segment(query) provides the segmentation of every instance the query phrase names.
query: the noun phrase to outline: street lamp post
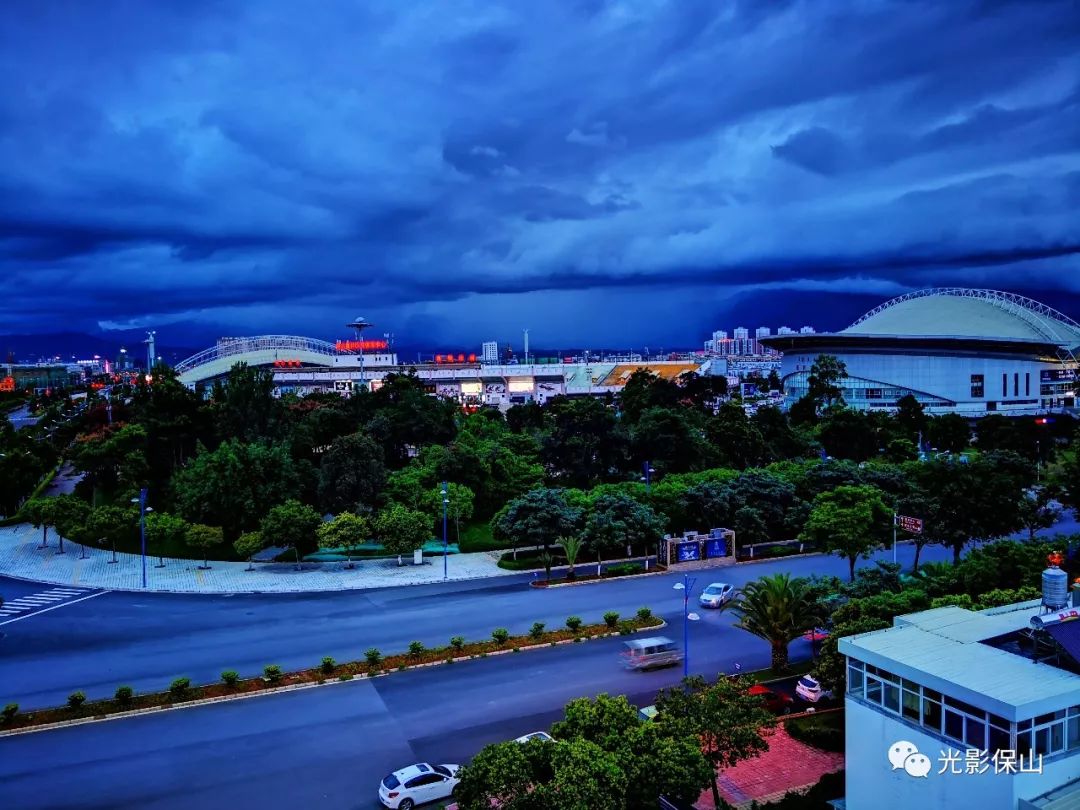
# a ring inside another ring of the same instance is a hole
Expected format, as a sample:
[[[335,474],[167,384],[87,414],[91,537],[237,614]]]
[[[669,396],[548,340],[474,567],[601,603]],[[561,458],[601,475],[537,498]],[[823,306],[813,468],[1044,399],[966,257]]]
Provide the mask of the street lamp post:
[[[448,546],[447,523],[447,516],[449,500],[448,495],[448,483],[444,481],[441,488],[442,500],[442,521],[444,556],[444,581],[448,579]]]
[[[365,361],[363,339],[363,331],[373,325],[362,317],[358,317],[346,326],[353,328],[356,333],[359,351],[360,371],[360,385],[362,389],[366,389]]]
[[[677,582],[673,585],[673,589],[683,591],[683,633],[684,637],[683,658],[683,679],[687,678],[689,674],[689,634],[688,629],[690,621],[697,621],[701,618],[697,613],[688,611],[690,593],[692,593],[696,578],[684,573],[682,582]]]
[[[146,506],[147,489],[141,487],[138,498],[132,498],[130,502],[139,504],[140,517],[141,563],[142,588],[146,589],[147,585],[146,558],[146,527],[145,525],[146,513],[153,510]],[[115,560],[115,539],[114,541],[114,562]]]
[[[656,472],[649,461],[645,461],[643,465],[643,474],[639,479],[645,484],[646,492],[647,505],[651,506],[651,475]],[[658,543],[657,548],[657,554],[658,566],[660,563],[660,547]],[[648,554],[646,549],[646,558],[645,563],[646,571],[648,568]],[[629,546],[627,556],[631,556]]]

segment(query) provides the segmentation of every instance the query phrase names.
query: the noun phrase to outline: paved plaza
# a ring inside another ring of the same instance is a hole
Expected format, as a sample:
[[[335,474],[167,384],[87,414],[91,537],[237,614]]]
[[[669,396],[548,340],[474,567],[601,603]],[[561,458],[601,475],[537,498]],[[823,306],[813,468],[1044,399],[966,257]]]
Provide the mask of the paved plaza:
[[[200,570],[201,561],[166,558],[164,567],[157,567],[158,558],[147,556],[146,561],[147,591],[182,593],[245,593],[334,591],[436,583],[443,581],[443,562],[441,557],[428,557],[422,566],[398,565],[394,559],[356,561],[350,570],[344,562],[304,563],[300,571],[292,563],[259,563],[249,572],[247,563],[212,561],[210,570]],[[59,555],[56,533],[50,530],[48,547],[41,549],[41,531],[26,523],[0,529],[0,575],[71,587],[142,591],[142,564],[140,555],[118,553],[116,564],[110,551],[91,547],[84,549],[78,544],[64,540],[65,554]],[[454,581],[517,574],[497,567],[499,551],[450,555],[448,562],[448,579]]]

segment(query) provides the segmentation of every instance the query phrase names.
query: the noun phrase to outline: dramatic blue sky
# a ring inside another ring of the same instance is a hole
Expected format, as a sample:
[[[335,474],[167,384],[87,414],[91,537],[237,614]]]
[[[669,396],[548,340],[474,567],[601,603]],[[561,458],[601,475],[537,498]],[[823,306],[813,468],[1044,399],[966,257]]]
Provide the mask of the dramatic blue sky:
[[[696,345],[715,327],[774,325],[840,327],[883,298],[924,286],[985,286],[1029,293],[1080,318],[1080,6],[1075,2],[805,2],[646,0],[251,2],[184,0],[13,0],[0,18],[0,285],[7,333],[155,327],[168,342],[195,346],[220,334],[283,333],[341,336],[343,323],[359,313],[410,344],[515,340],[527,325],[534,345]]]

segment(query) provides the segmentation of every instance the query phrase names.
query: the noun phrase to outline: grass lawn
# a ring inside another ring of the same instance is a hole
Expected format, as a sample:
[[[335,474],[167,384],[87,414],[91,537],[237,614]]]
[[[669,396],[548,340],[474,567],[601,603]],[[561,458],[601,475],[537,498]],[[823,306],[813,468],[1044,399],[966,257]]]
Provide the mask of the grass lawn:
[[[823,750],[844,753],[845,744],[844,715],[843,711],[834,711],[821,714],[817,714],[800,717],[787,721],[786,728],[789,734],[796,739]]]
[[[760,683],[787,678],[793,676],[802,675],[811,672],[817,664],[817,660],[807,660],[788,665],[788,670],[784,673],[778,674],[769,669],[766,669],[745,673],[744,677],[751,682],[756,683]]]
[[[509,546],[494,539],[489,524],[485,521],[462,526],[459,548],[462,553],[477,552],[504,549]]]

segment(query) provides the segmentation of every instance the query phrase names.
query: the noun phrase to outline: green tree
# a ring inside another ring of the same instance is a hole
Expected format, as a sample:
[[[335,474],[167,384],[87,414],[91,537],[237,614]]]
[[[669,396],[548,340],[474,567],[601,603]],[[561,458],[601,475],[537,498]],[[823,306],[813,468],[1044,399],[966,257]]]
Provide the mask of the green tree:
[[[1040,487],[1028,490],[1018,504],[1020,508],[1018,517],[1021,526],[1028,530],[1029,540],[1034,541],[1039,530],[1053,527],[1060,519],[1062,511],[1056,502],[1056,494],[1051,488]]]
[[[276,439],[282,427],[282,403],[273,396],[273,373],[267,369],[248,365],[241,362],[232,367],[226,380],[214,388],[213,397],[216,421],[220,435],[228,439],[237,439],[247,442]]]
[[[459,774],[460,781],[455,794],[459,806],[464,810],[487,810],[493,806],[507,810],[525,809],[528,805],[537,776],[531,760],[537,756],[533,742],[525,745],[510,741],[484,746]]]
[[[939,416],[928,418],[926,429],[926,438],[931,447],[937,450],[945,452],[960,453],[968,447],[971,441],[971,431],[968,420],[958,414],[950,413]]]
[[[545,430],[542,441],[541,458],[552,480],[562,486],[586,488],[610,479],[626,466],[627,448],[627,437],[614,411],[599,399],[556,397],[544,406]]]
[[[767,449],[764,437],[755,422],[751,421],[740,404],[727,401],[707,424],[707,435],[716,451],[718,460],[722,465],[742,469],[759,465],[767,460]]]
[[[848,636],[879,630],[890,626],[891,622],[875,617],[865,617],[834,626],[829,636],[824,640],[815,670],[815,674],[824,689],[831,691],[836,698],[842,697],[846,687],[846,657],[838,651],[838,639]]]
[[[868,415],[856,410],[848,408],[832,407],[820,423],[818,437],[826,453],[836,458],[849,459],[858,462],[865,461],[877,455],[878,447],[878,438],[875,432],[873,423]]]
[[[371,537],[371,522],[367,517],[349,512],[340,512],[332,521],[320,523],[317,533],[317,540],[319,548],[326,549],[336,549],[345,548],[348,560],[347,565],[352,568],[351,551],[366,542]]]
[[[918,438],[927,428],[927,419],[922,404],[911,394],[906,394],[897,401],[896,419],[897,427],[902,437],[912,442],[916,442]]]
[[[814,404],[818,413],[836,407],[844,408],[845,403],[840,383],[847,377],[846,363],[831,355],[823,354],[817,356],[811,366],[807,380],[808,388],[807,395]]]
[[[386,474],[382,448],[365,433],[355,433],[335,439],[330,447],[322,456],[319,472],[319,502],[324,510],[335,513],[342,511],[368,511],[374,507],[385,484]]]
[[[580,536],[571,534],[560,537],[557,541],[562,548],[567,561],[568,567],[566,577],[569,581],[576,579],[575,567],[584,543],[583,539]]]
[[[134,537],[138,518],[137,512],[133,509],[121,507],[116,505],[103,505],[92,509],[88,516],[83,530],[85,539],[98,542],[115,549],[117,545],[121,545]]]
[[[43,532],[41,548],[45,548],[47,544],[48,530],[55,525],[56,512],[55,507],[55,499],[42,497],[29,499],[23,506],[20,513],[36,528],[41,528]]]
[[[75,539],[84,527],[90,511],[89,505],[79,497],[71,494],[62,494],[53,499],[52,514],[58,540],[58,554],[64,554],[63,542],[64,536]]]
[[[185,544],[189,524],[178,516],[165,512],[154,511],[146,515],[146,535],[149,548],[156,551],[159,557],[159,565],[164,565],[164,557],[167,552],[172,556],[181,547]]]
[[[793,579],[788,573],[760,577],[746,584],[725,608],[733,613],[737,619],[735,626],[755,635],[769,643],[771,650],[771,667],[774,672],[786,671],[788,663],[788,649],[790,642],[822,622],[823,618],[818,612],[819,604],[805,579]]]
[[[518,546],[539,546],[550,553],[550,546],[561,536],[576,533],[582,512],[568,503],[565,490],[540,488],[533,490],[507,504],[490,522],[495,538],[511,542],[515,558]]]
[[[248,567],[246,570],[250,571],[254,569],[252,562],[253,556],[263,549],[266,544],[261,532],[256,531],[242,534],[233,544],[234,550],[238,556],[248,561]]]
[[[222,444],[214,450],[200,452],[174,475],[172,486],[178,511],[188,521],[222,526],[227,538],[234,538],[243,532],[257,528],[261,520],[273,506],[282,503],[302,491],[310,468],[305,462],[296,463],[284,445],[245,444],[235,439]]]
[[[399,504],[390,504],[377,514],[374,523],[375,535],[388,552],[398,556],[398,565],[402,564],[401,555],[422,547],[431,537],[431,516],[420,511],[410,509]]]
[[[656,698],[657,720],[674,736],[689,736],[700,741],[702,752],[711,765],[710,776],[715,807],[722,807],[716,777],[716,769],[730,767],[740,761],[754,757],[768,749],[768,743],[761,733],[775,724],[775,719],[764,707],[759,697],[748,693],[749,684],[742,679],[720,676],[711,684],[698,675],[683,680],[682,685],[661,690]]]
[[[655,374],[650,369],[640,368],[630,374],[618,397],[619,407],[623,422],[633,425],[639,420],[646,410],[656,407],[663,408],[675,408],[682,397],[682,392],[676,384]]]
[[[593,698],[580,698],[570,701],[564,708],[564,717],[552,726],[551,733],[557,739],[585,739],[608,751],[619,749],[623,737],[641,724],[637,709],[631,705],[625,695],[613,696],[603,693]]]
[[[268,545],[285,547],[294,549],[297,560],[315,550],[317,533],[323,521],[319,514],[315,509],[294,499],[290,499],[271,508],[261,521],[259,530]]]
[[[892,511],[884,502],[881,491],[871,486],[842,486],[833,491],[819,494],[814,500],[811,512],[801,535],[802,539],[848,560],[850,579],[854,581],[856,560],[860,557],[868,558],[872,551],[882,546],[891,533]]]
[[[456,542],[460,542],[460,521],[472,519],[474,509],[474,493],[467,487],[450,481],[447,485],[447,518],[454,521]],[[441,484],[427,491],[427,511],[435,515],[436,520],[441,520],[444,498]]]
[[[602,558],[607,551],[625,546],[629,557],[634,545],[647,549],[655,545],[663,534],[664,522],[650,507],[639,503],[624,494],[601,495],[594,500],[583,530],[583,538],[597,556],[597,575],[601,572]]]
[[[204,559],[202,569],[209,569],[208,559],[210,550],[220,545],[224,539],[221,527],[198,524],[191,524],[188,529],[185,539],[188,545],[203,551]]]
[[[639,463],[650,461],[658,471],[676,473],[702,469],[708,466],[712,456],[712,449],[706,438],[706,432],[702,424],[703,417],[698,412],[676,407],[653,407],[643,412],[631,431],[631,444],[635,460]]]

